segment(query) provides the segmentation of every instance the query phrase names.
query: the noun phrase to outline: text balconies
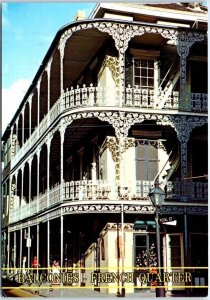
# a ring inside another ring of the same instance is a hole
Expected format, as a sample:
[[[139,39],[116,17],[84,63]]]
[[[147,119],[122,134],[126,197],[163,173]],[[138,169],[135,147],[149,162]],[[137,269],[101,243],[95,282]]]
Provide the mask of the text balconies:
[[[64,182],[63,184],[59,184],[54,187],[47,193],[41,194],[30,202],[14,210],[10,211],[9,218],[9,222],[10,224],[26,218],[31,217],[55,205],[60,204],[64,201],[80,202],[89,201],[93,203],[99,203],[103,201],[107,201],[109,202],[125,200],[130,201],[141,201],[139,203],[144,200],[150,201],[148,195],[150,189],[153,185],[153,181],[136,181],[134,186],[118,186],[109,182],[100,180],[93,181],[91,180],[78,181]],[[180,181],[173,182],[167,182],[165,187],[166,193],[166,200],[179,201],[183,195],[183,188],[185,197],[190,202],[194,201],[199,202],[206,202],[208,198],[208,184],[200,182],[188,182],[183,185],[182,186]]]
[[[156,91],[152,89],[142,89],[135,87],[128,86],[125,90],[124,95],[124,100],[120,102],[119,95],[119,88],[115,88],[112,92],[112,96],[110,99],[110,88],[97,86],[95,87],[91,84],[89,88],[84,85],[81,89],[78,85],[76,89],[71,88],[62,94],[42,120],[39,125],[34,131],[31,136],[19,150],[13,158],[12,156],[11,165],[12,169],[22,158],[46,131],[60,114],[70,109],[74,109],[88,107],[103,107],[107,108],[114,107],[118,108],[123,107],[150,109],[159,110],[157,109],[167,110],[179,110],[179,92],[173,91],[166,97],[161,90]],[[190,100],[190,112],[207,112],[208,95],[199,93],[191,93]],[[160,103],[163,103],[160,108]],[[162,100],[162,99],[164,99],[164,104]]]

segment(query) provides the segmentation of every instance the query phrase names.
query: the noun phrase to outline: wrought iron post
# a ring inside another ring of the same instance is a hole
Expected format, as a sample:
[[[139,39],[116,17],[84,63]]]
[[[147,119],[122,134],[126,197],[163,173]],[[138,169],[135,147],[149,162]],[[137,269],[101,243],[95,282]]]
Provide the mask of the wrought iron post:
[[[156,241],[157,255],[158,267],[157,265],[159,272],[158,270],[161,280],[162,278],[163,271],[162,269],[161,252],[160,232],[159,221],[159,217],[160,209],[156,207],[155,211],[155,215],[156,231]],[[156,289],[156,297],[165,297],[165,292],[164,283],[161,281],[158,282],[158,286]]]

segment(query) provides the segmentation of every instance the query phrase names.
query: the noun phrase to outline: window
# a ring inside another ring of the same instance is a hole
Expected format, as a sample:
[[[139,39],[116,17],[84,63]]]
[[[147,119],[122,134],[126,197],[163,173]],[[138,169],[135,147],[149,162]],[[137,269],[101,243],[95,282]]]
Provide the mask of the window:
[[[141,144],[139,143],[136,148],[136,179],[139,180],[147,180],[151,181],[155,179],[155,178],[158,173],[158,166],[159,162],[158,157],[158,149],[151,144],[147,141],[147,143]]]
[[[155,234],[140,235],[136,234],[138,235],[135,235],[135,267],[156,267],[157,265],[156,243],[156,238]]]
[[[131,59],[127,58],[126,60],[125,73],[125,82],[127,87],[129,83],[132,87],[138,87],[144,89],[153,89],[154,87],[154,60],[152,59],[139,59],[135,58]]]
[[[133,62],[133,67],[134,73],[133,78],[133,84],[134,86],[138,86],[141,88],[153,88],[154,86],[154,60],[138,59],[134,59]]]

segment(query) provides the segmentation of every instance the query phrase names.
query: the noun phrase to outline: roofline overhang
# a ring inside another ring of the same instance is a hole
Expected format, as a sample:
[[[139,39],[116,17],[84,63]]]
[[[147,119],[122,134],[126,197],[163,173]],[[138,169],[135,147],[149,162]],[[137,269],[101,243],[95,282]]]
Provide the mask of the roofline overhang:
[[[157,1],[151,1],[151,3],[139,3],[140,8],[134,7],[130,7],[126,6],[124,7],[120,5],[122,3],[118,2],[108,3],[98,3],[93,10],[90,16],[92,18],[100,18],[103,13],[108,10],[110,12],[116,13],[118,12],[122,13],[124,12],[127,14],[132,14],[130,15],[136,14],[147,15],[159,17],[165,17],[170,20],[172,18],[173,20],[175,13],[176,15],[176,20],[178,19],[179,20],[195,22],[195,21],[207,23],[208,21],[208,13],[207,13],[200,11],[196,11],[190,10],[192,11],[179,10],[175,12],[175,10],[171,8],[157,7],[158,6],[153,7],[152,4],[158,4]],[[172,1],[168,0],[163,3],[159,3],[160,5],[169,4],[175,4],[178,2],[176,1]],[[147,6],[147,4],[151,5],[152,6]],[[110,8],[110,4],[112,5]]]
[[[6,140],[10,133],[11,128],[14,122],[24,105],[26,101],[35,87],[37,83],[40,76],[44,70],[49,59],[58,43],[59,40],[62,34],[67,30],[75,26],[82,24],[99,23],[99,22],[104,23],[116,23],[128,25],[132,24],[133,25],[138,25],[145,26],[168,29],[174,29],[178,31],[198,32],[201,33],[206,34],[206,30],[202,30],[194,28],[181,28],[177,26],[162,25],[160,24],[143,22],[120,20],[118,19],[99,18],[95,19],[86,19],[72,22],[67,24],[59,29],[59,30],[56,34],[44,58],[37,71],[32,82],[27,91],[16,112],[10,122],[7,126],[2,136],[2,141]]]

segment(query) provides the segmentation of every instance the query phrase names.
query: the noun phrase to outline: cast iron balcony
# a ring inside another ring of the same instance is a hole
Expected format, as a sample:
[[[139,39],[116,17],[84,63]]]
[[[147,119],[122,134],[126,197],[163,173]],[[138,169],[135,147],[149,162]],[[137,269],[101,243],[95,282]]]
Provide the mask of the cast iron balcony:
[[[34,131],[31,136],[23,145],[11,160],[11,169],[15,166],[30,149],[47,130],[55,120],[60,115],[64,112],[74,109],[94,107],[94,108],[101,107],[108,109],[111,107],[123,107],[138,108],[154,110],[158,109],[167,110],[179,110],[179,92],[173,91],[168,94],[164,94],[162,90],[146,89],[142,89],[138,87],[133,87],[129,86],[125,88],[124,101],[121,102],[119,98],[119,88],[114,88],[95,86],[92,84],[87,88],[85,84],[81,87],[78,86],[74,89],[73,87],[62,94],[42,120],[39,125]],[[191,95],[190,102],[191,112],[207,112],[208,94],[192,93]]]
[[[112,204],[116,201],[128,201],[131,203],[136,203],[144,205],[149,199],[148,194],[151,187],[153,187],[154,181],[136,181],[133,186],[118,186],[109,182],[101,180],[91,181],[93,180],[82,180],[80,181],[75,181],[65,182],[62,184],[58,184],[50,189],[49,194],[46,192],[32,199],[31,202],[20,207],[10,211],[9,218],[9,222],[10,224],[34,215],[53,206],[58,205],[66,201],[70,202],[75,205],[81,203],[97,203],[99,204],[104,202]],[[189,202],[207,202],[208,196],[208,183],[198,182],[187,182],[184,187],[185,195],[188,198]],[[165,187],[166,195],[166,200],[177,202],[179,202],[182,195],[182,190],[181,181],[167,182]],[[19,204],[19,198],[15,199]]]

